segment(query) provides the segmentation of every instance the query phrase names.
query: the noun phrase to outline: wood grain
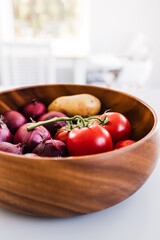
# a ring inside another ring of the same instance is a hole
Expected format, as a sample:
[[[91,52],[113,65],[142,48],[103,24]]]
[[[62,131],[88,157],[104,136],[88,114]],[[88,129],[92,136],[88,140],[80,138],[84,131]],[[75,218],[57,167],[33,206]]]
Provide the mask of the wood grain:
[[[146,104],[136,98],[126,94],[108,89],[96,87],[77,85],[71,85],[49,85],[18,89],[11,91],[7,91],[0,94],[0,113],[2,113],[7,109],[11,109],[20,110],[23,106],[34,98],[43,101],[47,105],[57,97],[62,96],[84,93],[92,94],[99,98],[102,104],[101,112],[107,109],[111,109],[122,113],[128,117],[131,123],[133,131],[133,136],[138,142],[126,148],[106,153],[80,157],[58,159],[52,158],[28,158],[11,154],[0,152],[0,205],[11,210],[30,215],[48,217],[63,217],[79,215],[98,211],[112,206],[120,202],[128,197],[141,187],[150,175],[155,167],[159,151],[159,133],[157,129],[157,119],[153,110]]]

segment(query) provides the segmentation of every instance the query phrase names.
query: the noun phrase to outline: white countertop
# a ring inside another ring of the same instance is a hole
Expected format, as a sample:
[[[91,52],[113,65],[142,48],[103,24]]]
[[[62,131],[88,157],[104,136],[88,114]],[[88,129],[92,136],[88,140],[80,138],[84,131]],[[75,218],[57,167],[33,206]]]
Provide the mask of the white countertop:
[[[3,240],[76,240],[160,240],[160,161],[159,161],[153,173],[141,189],[138,190],[134,195],[117,205],[105,210],[95,213],[77,217],[56,219],[49,219],[30,217],[22,215],[0,208],[0,239]],[[150,90],[140,89],[130,91],[132,94],[137,96],[152,106],[160,117],[160,89]]]

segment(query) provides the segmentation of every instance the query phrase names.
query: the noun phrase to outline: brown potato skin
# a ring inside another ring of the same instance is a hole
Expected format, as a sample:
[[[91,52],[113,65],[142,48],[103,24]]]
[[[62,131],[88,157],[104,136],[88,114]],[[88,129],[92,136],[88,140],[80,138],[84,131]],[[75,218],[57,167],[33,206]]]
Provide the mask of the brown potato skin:
[[[90,94],[76,94],[78,95],[65,96],[59,97],[52,101],[50,105],[48,107],[48,111],[58,111],[64,113],[69,116],[80,115],[84,117],[87,116],[91,116],[95,115],[99,113],[101,108],[101,103],[99,99],[94,96]]]

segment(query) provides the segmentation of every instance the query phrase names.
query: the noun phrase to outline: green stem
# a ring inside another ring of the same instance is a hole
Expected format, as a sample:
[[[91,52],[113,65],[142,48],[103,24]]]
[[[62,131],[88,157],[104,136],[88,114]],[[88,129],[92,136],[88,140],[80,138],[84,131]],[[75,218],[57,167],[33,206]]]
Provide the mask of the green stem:
[[[35,125],[29,126],[28,125],[27,130],[31,130],[39,126],[54,122],[61,121],[72,121],[77,120],[79,119],[82,123],[84,128],[86,125],[84,120],[81,116],[77,115],[75,116],[70,118],[68,117],[61,117],[57,118],[57,117],[44,121],[41,121],[34,124]]]
[[[84,118],[78,115],[75,116],[76,117],[77,116],[77,120],[80,120],[81,123],[82,121],[83,127],[86,127],[86,124]]]
[[[76,115],[72,117],[55,117],[46,121],[41,121],[36,123],[31,126],[29,126],[28,125],[27,130],[31,130],[42,125],[43,125],[54,122],[61,121],[66,121],[67,123],[68,129],[69,131],[73,129],[73,123],[72,121],[77,121],[77,124],[75,125],[74,126],[81,128],[90,126],[90,124],[93,124],[89,121],[92,120],[96,120],[100,123],[98,124],[103,126],[107,123],[109,119],[107,117],[105,120],[105,114],[103,118],[104,119],[97,118],[99,117],[94,117],[94,116],[92,117],[84,118],[78,115]],[[82,121],[82,127],[80,124]]]
[[[96,117],[92,116],[94,117],[90,117],[83,119],[86,121],[93,120],[91,119],[96,120],[97,120],[101,123],[103,124],[103,120],[99,119],[101,118]]]
[[[107,118],[103,120],[102,126],[104,126],[109,120],[108,116]]]

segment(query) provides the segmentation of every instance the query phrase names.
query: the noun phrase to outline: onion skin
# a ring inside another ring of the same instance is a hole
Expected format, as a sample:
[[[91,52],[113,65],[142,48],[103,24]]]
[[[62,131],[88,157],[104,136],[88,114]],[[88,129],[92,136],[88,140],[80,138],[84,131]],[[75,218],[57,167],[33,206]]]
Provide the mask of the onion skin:
[[[30,158],[35,157],[41,157],[39,155],[32,153],[28,153],[24,154],[24,156],[29,158],[32,157]]]
[[[58,122],[49,123],[45,125],[45,129],[46,127],[47,129],[51,134],[51,135],[53,139],[55,135],[60,128],[66,125],[66,122],[64,121],[56,121]],[[55,117],[66,117],[68,116],[60,112],[55,111],[51,111],[47,113],[42,115],[38,120],[39,121],[45,121],[51,119]]]
[[[68,154],[67,146],[66,144],[59,140],[50,139],[50,140],[43,141],[38,145],[36,147],[33,151],[33,153],[40,155],[38,156],[47,157],[58,157],[58,158],[67,156]]]
[[[12,140],[12,135],[6,124],[2,121],[4,120],[0,120],[0,142],[11,142]]]
[[[32,101],[32,103],[30,103],[24,106],[23,110],[22,112],[24,116],[28,119],[33,118],[31,119],[36,120],[42,115],[46,112],[46,108],[44,104],[41,102],[36,101],[34,98]]]
[[[50,133],[48,131],[45,127],[41,126],[37,127],[34,129],[29,131],[27,130],[27,126],[31,126],[35,124],[33,123],[27,123],[23,125],[17,130],[17,131],[14,137],[14,143],[22,143],[24,146],[24,150],[25,154],[27,152],[31,153],[34,148],[42,141],[45,139],[50,139],[51,137]]]
[[[7,142],[0,142],[0,151],[11,153],[15,154],[22,155],[23,149],[23,145],[21,144],[14,145],[14,144]]]
[[[4,120],[7,126],[13,135],[14,133],[15,135],[15,133],[19,127],[20,127],[24,124],[27,123],[27,119],[19,112],[18,111],[10,110],[11,111],[7,111],[3,114]]]

